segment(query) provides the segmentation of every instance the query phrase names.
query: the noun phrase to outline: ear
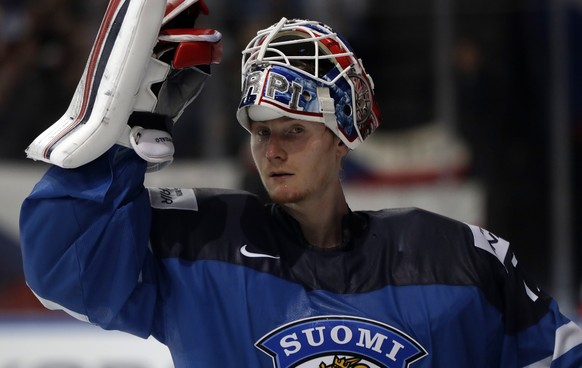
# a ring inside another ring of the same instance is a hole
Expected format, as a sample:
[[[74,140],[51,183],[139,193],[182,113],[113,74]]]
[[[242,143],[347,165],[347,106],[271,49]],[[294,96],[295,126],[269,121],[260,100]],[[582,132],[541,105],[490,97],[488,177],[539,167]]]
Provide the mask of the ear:
[[[346,156],[350,150],[345,144],[339,137],[336,137],[337,140],[336,145],[336,151],[338,155],[338,156],[342,157],[342,158]]]

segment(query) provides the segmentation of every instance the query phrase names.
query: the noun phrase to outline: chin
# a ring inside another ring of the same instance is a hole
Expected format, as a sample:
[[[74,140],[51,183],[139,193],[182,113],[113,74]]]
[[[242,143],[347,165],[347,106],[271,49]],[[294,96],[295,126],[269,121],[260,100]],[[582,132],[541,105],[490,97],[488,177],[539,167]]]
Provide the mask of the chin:
[[[297,203],[305,198],[305,194],[301,192],[297,191],[281,190],[268,191],[268,193],[270,198],[273,203],[282,204]]]

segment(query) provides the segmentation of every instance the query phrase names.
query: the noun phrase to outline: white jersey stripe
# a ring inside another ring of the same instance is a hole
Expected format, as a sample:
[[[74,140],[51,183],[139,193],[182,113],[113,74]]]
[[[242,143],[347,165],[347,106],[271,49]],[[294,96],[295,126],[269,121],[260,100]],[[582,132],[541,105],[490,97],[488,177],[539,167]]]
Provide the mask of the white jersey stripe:
[[[582,329],[574,322],[572,321],[568,323],[559,327],[556,331],[555,347],[554,352],[554,360],[558,358],[573,348],[579,345],[582,345]]]
[[[579,345],[582,345],[582,330],[576,323],[572,321],[559,327],[556,331],[554,352],[553,356],[548,357],[523,368],[550,368],[552,361],[556,360],[569,351]]]

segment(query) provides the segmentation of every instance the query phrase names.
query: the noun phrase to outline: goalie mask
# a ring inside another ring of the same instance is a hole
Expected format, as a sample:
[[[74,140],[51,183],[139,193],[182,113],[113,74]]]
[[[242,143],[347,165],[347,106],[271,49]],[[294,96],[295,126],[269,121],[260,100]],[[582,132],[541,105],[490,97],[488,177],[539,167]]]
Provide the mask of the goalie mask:
[[[243,52],[242,63],[242,97],[237,113],[237,119],[244,128],[250,131],[250,121],[263,121],[285,116],[296,119],[323,123],[351,149],[355,148],[379,126],[381,118],[373,94],[373,80],[364,70],[361,60],[357,59],[348,43],[330,28],[322,23],[304,20],[288,20],[283,18],[278,23],[266,29],[259,31]]]

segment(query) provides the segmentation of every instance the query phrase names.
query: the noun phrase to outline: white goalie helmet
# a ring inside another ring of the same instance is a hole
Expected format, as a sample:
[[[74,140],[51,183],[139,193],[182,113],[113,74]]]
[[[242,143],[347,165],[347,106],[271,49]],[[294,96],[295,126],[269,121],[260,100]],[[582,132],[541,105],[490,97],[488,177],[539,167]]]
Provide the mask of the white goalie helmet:
[[[263,121],[285,116],[303,120],[323,123],[351,149],[355,148],[378,127],[381,121],[380,113],[374,97],[372,78],[365,71],[361,61],[354,54],[353,50],[343,38],[326,25],[315,21],[282,18],[278,23],[258,32],[242,53],[242,96],[237,113],[237,119],[244,128],[250,131],[250,121]]]

